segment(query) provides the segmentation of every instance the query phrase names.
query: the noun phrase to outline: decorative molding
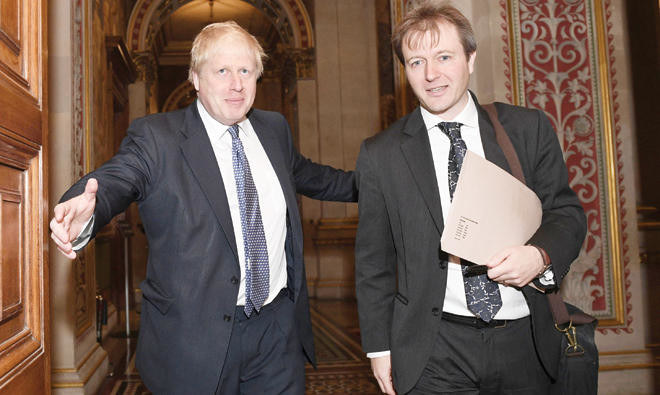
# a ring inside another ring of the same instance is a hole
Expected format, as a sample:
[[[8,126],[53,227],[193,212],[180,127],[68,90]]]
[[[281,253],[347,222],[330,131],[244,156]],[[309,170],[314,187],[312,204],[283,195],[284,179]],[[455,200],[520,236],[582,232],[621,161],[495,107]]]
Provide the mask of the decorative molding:
[[[137,72],[135,64],[121,36],[107,36],[105,42],[108,60],[112,63],[114,73],[119,75],[122,81],[127,84],[134,82],[137,76]]]
[[[136,67],[137,74],[137,78],[140,80],[150,82],[155,82],[157,79],[158,72],[157,74],[158,65],[155,57],[152,51],[143,51],[139,52],[132,52],[134,62]]]
[[[612,23],[604,19],[601,0],[561,0],[546,2],[535,0],[508,0],[500,3],[501,11],[508,19],[504,33],[511,47],[509,52],[505,52],[504,63],[510,62],[510,94],[514,102],[543,110],[549,117],[557,133],[569,171],[570,185],[578,195],[587,215],[588,233],[581,252],[564,281],[563,293],[566,299],[599,318],[601,327],[621,327],[630,325],[629,293],[624,294],[622,287],[627,281],[629,271],[624,267],[629,260],[625,253],[625,221],[618,222],[625,214],[621,174],[616,175],[621,166],[619,141],[614,142],[615,132],[618,136],[618,116],[613,119],[611,97],[616,98],[616,91],[610,96],[610,90],[616,86],[611,66],[611,35],[605,36],[604,27]]]
[[[640,350],[603,351],[599,352],[599,371],[611,371],[640,369],[651,368],[656,368],[660,367],[660,362],[655,360],[652,351],[649,349],[644,349]]]
[[[270,21],[278,32],[283,43],[292,47],[301,48],[310,48],[314,46],[314,35],[312,30],[311,21],[304,5],[300,0],[241,0],[260,10]],[[152,48],[159,28],[166,19],[179,8],[193,0],[137,0],[130,15],[126,36],[127,43],[132,52],[142,52]]]
[[[59,389],[82,388],[88,385],[92,379],[100,382],[107,373],[108,355],[101,347],[94,347],[91,353],[88,355],[83,364],[78,366],[75,370],[71,369],[52,369],[52,381],[51,385],[53,389]]]
[[[73,128],[72,133],[73,175],[72,179],[78,179],[91,170],[92,163],[91,156],[91,138],[90,134],[92,117],[90,102],[91,93],[90,76],[90,37],[89,33],[91,15],[90,10],[91,4],[89,0],[75,0],[71,7],[72,17],[72,81],[72,110]],[[93,271],[88,263],[87,256],[93,256],[94,250],[87,247],[86,251],[79,251],[74,262],[74,298],[75,307],[74,318],[76,335],[79,336],[87,330],[93,323],[93,296],[95,283],[93,278]]]
[[[618,199],[618,213],[614,210],[610,209],[610,215],[616,218],[621,218],[620,230],[614,226],[611,227],[613,239],[620,231],[621,245],[621,251],[616,251],[621,255],[622,265],[618,267],[614,266],[616,291],[623,293],[625,297],[625,312],[623,306],[617,306],[617,313],[625,315],[625,327],[617,328],[599,328],[601,333],[607,333],[608,329],[617,334],[621,332],[632,333],[631,325],[633,320],[631,299],[632,294],[629,288],[631,284],[630,277],[630,268],[631,258],[629,254],[627,223],[626,219],[628,215],[625,207],[623,165],[621,130],[618,97],[614,50],[615,52],[614,36],[612,32],[612,7],[611,0],[606,0],[603,5],[601,0],[595,0],[596,4],[598,36],[599,40],[599,60],[601,76],[601,95],[606,123],[606,133],[608,149],[608,187],[610,208],[615,207]],[[618,180],[618,190],[614,189]],[[621,275],[622,271],[623,279],[616,277]],[[622,297],[616,293],[614,297]],[[610,130],[614,127],[614,133]]]
[[[314,48],[295,48],[286,50],[286,55],[288,59],[294,62],[295,66],[295,76],[297,80],[304,79],[315,79],[316,63]]]
[[[515,46],[517,34],[518,32],[514,29],[509,28],[509,21],[513,20],[512,7],[508,6],[507,0],[500,0],[499,6],[503,10],[499,13],[502,20],[500,27],[504,32],[501,37],[504,44],[501,48],[504,55],[503,60],[504,65],[505,85],[507,89],[505,96],[508,102],[515,105],[520,105],[521,101],[518,94],[520,85],[518,82],[518,77],[516,68],[512,67],[512,55],[510,49]]]

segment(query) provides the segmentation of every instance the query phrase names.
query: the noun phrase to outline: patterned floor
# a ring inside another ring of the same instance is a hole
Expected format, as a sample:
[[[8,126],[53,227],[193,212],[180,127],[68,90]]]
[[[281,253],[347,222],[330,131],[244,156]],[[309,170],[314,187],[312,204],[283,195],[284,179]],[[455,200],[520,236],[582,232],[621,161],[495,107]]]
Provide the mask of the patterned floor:
[[[313,300],[311,311],[318,367],[315,371],[309,364],[306,370],[306,394],[380,394],[379,389],[371,373],[369,363],[361,350],[359,343],[359,331],[356,326],[357,318],[355,311],[355,303],[336,301],[323,302]],[[142,383],[135,367],[133,357],[127,367],[124,375],[116,381],[110,392],[111,395],[134,395],[151,394]]]

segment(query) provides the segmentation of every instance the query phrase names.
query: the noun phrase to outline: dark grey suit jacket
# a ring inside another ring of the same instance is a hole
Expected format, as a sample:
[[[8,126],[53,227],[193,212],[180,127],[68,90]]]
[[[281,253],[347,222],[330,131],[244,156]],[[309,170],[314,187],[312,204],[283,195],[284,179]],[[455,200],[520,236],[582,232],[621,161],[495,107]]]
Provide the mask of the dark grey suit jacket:
[[[357,179],[360,192],[359,207],[359,225],[356,242],[356,283],[362,343],[366,352],[391,350],[394,383],[399,394],[409,391],[420,376],[430,354],[441,317],[447,278],[447,254],[441,250],[440,239],[443,228],[442,209],[428,136],[419,107],[381,133],[363,142],[357,164]],[[540,111],[496,103],[499,117],[517,152],[529,187],[534,190],[542,202],[543,212],[542,225],[528,242],[545,249],[551,258],[556,279],[560,281],[566,274],[573,259],[577,256],[586,232],[586,223],[583,210],[575,194],[569,187],[567,171],[556,135],[545,115]],[[558,332],[553,330],[553,321],[545,296],[525,286],[523,290],[531,311],[536,350],[544,367],[552,377],[556,375],[560,348]],[[486,158],[510,173],[506,159],[495,138],[495,132],[486,112],[477,104],[480,132]]]
[[[212,394],[218,384],[231,334],[240,278],[238,255],[232,221],[222,178],[211,144],[194,102],[184,110],[148,116],[133,121],[117,154],[109,161],[74,185],[61,200],[81,194],[88,178],[95,177],[99,185],[95,214],[94,234],[133,201],[137,201],[149,246],[146,280],[140,285],[144,296],[137,349],[137,367],[145,384],[154,393]],[[280,182],[287,206],[286,248],[288,287],[292,290],[296,308],[296,322],[281,322],[284,326],[297,325],[302,347],[310,361],[315,361],[302,249],[303,238],[296,192],[322,200],[355,201],[357,197],[353,174],[313,163],[300,155],[294,147],[288,124],[282,114],[253,110],[248,117],[267,154]]]

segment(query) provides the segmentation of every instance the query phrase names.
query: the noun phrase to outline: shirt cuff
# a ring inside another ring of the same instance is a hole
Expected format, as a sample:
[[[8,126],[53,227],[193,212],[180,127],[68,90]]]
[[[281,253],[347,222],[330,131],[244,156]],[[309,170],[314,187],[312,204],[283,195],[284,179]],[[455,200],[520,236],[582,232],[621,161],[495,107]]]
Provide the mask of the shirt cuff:
[[[554,278],[554,273],[552,269],[552,264],[550,260],[549,256],[546,251],[542,248],[534,245],[531,245],[538,250],[542,257],[545,269],[542,273],[541,273],[533,280],[533,284],[544,291],[553,289],[556,285]]]
[[[367,353],[367,357],[371,359],[390,355],[391,354],[390,350],[385,350],[387,351],[373,352]]]
[[[72,251],[78,251],[87,245],[91,238],[91,234],[94,226],[95,215],[93,214],[84,226],[80,233],[75,240],[72,241]]]

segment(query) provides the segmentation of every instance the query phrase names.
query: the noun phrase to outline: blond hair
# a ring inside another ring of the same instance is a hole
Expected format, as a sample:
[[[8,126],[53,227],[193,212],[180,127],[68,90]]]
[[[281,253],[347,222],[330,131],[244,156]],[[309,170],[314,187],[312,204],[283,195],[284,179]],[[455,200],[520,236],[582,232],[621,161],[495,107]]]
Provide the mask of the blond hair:
[[[257,68],[257,76],[260,77],[263,72],[263,61],[267,56],[258,41],[255,37],[233,21],[227,21],[225,22],[212,23],[206,26],[198,33],[194,40],[190,53],[191,56],[188,79],[192,83],[193,81],[192,72],[198,73],[201,67],[211,54],[218,40],[226,36],[233,35],[243,37],[251,48],[254,54]]]
[[[405,44],[410,48],[414,48],[418,46],[422,38],[427,31],[431,32],[433,43],[436,43],[440,34],[438,23],[447,23],[456,27],[466,58],[476,51],[477,45],[475,36],[471,25],[468,19],[458,10],[446,2],[430,1],[426,2],[408,12],[400,23],[396,26],[392,36],[392,44],[396,54],[401,63],[405,64],[402,47],[405,39]]]

